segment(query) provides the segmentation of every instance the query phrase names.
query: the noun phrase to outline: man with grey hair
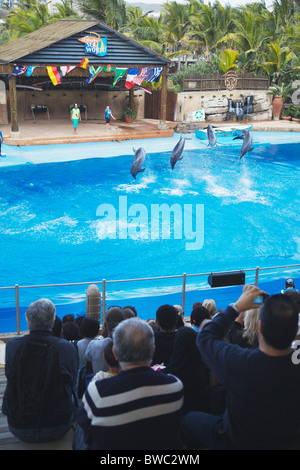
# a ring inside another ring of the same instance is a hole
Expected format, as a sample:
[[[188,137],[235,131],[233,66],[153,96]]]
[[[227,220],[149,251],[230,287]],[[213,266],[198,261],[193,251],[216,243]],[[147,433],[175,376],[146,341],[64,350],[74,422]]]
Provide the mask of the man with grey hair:
[[[73,391],[75,387],[78,369],[78,359],[74,346],[66,340],[58,338],[52,335],[52,330],[54,323],[56,311],[54,304],[48,299],[42,298],[30,304],[26,312],[26,317],[29,334],[12,338],[6,344],[5,370],[7,385],[3,400],[2,411],[7,417],[9,429],[19,439],[28,442],[43,442],[58,439],[68,432],[71,427],[74,416],[74,408]]]
[[[84,434],[84,439],[88,450],[110,450],[181,449],[180,426],[182,416],[183,394],[183,385],[177,377],[154,370],[150,367],[155,347],[153,330],[145,321],[138,318],[130,318],[120,323],[113,332],[113,352],[121,367],[121,372],[112,378],[91,382],[88,387],[83,398],[83,403],[77,415],[77,421]],[[75,444],[74,448],[80,450]]]

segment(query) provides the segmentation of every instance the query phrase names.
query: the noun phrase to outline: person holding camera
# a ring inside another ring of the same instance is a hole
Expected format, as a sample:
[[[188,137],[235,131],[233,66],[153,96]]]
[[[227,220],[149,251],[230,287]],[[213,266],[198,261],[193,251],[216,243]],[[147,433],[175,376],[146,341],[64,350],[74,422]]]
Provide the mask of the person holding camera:
[[[197,345],[203,361],[225,387],[227,391],[227,406],[224,414],[217,416],[200,412],[190,412],[183,418],[182,434],[185,445],[190,449],[249,449],[253,450],[288,449],[300,449],[300,368],[293,360],[293,351],[291,345],[297,333],[298,325],[298,310],[292,299],[284,294],[269,295],[261,305],[255,302],[258,296],[265,295],[257,286],[245,285],[242,294],[238,300],[224,311],[215,315],[197,336]],[[255,349],[242,348],[235,344],[230,344],[224,341],[228,328],[240,313],[252,308],[260,308],[258,331],[259,346]]]

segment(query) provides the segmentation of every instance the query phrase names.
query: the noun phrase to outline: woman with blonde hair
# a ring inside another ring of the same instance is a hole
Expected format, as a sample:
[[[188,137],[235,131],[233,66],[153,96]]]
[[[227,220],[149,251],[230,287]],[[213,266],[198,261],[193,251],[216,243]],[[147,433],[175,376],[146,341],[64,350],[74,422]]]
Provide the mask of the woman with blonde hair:
[[[216,311],[216,304],[214,300],[212,299],[205,299],[202,304],[209,312],[209,314],[211,318],[215,315]]]
[[[226,336],[226,340],[231,343],[240,345],[241,347],[253,349],[258,346],[258,331],[259,309],[254,308],[241,313],[232,324],[229,329]]]

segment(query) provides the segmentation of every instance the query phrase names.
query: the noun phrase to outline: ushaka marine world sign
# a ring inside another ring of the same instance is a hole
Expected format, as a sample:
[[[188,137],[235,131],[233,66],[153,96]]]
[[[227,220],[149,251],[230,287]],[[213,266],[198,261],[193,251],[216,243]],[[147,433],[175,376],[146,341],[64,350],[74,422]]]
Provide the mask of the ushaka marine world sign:
[[[97,36],[94,36],[88,35],[78,39],[79,41],[84,43],[85,45],[85,52],[86,54],[90,53],[99,56],[105,56],[107,53],[107,38],[100,38],[100,36],[96,33],[91,33],[93,34],[97,34]]]

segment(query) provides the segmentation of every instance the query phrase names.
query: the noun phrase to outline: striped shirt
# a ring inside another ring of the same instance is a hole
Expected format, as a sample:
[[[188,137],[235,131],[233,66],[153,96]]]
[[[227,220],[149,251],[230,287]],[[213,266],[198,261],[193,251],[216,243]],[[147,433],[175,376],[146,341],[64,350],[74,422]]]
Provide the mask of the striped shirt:
[[[180,425],[182,416],[183,394],[183,384],[177,377],[152,370],[150,367],[139,367],[125,371],[121,371],[118,375],[106,380],[93,381],[89,385],[83,398],[83,404],[78,413],[77,423],[83,428],[89,449],[108,450],[114,450],[129,449],[133,450],[146,449],[181,449],[180,434]]]

